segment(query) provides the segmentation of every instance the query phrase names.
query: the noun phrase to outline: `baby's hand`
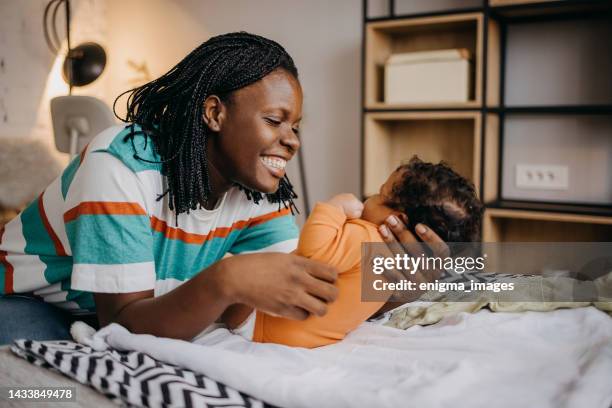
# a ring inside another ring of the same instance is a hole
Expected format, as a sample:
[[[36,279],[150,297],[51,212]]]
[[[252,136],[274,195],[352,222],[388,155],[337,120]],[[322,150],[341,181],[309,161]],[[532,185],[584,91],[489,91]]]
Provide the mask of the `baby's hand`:
[[[348,219],[360,218],[363,212],[364,204],[359,200],[352,194],[348,193],[344,193],[335,196],[327,203],[338,207],[342,209]]]

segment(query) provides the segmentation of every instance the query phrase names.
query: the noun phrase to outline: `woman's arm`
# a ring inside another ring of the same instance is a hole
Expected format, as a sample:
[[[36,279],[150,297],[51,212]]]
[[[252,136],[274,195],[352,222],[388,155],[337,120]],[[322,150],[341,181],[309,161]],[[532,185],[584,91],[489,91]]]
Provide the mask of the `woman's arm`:
[[[278,253],[261,253],[235,256],[223,259],[201,272],[197,276],[162,296],[153,297],[153,290],[123,294],[96,293],[95,298],[98,317],[102,326],[114,322],[119,323],[134,333],[146,333],[158,336],[190,340],[215,321],[230,304],[241,303],[271,314],[293,319],[305,319],[309,314],[322,315],[326,313],[326,304],[336,299],[338,289],[333,285],[338,273],[333,267],[295,255]]]

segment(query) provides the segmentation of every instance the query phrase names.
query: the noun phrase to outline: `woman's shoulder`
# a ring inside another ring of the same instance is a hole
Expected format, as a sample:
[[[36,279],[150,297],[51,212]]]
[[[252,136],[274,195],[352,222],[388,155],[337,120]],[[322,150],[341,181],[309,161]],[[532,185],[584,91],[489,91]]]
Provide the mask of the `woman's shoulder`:
[[[96,136],[89,144],[86,149],[86,153],[107,153],[120,161],[135,173],[150,170],[161,172],[160,156],[155,151],[152,140],[142,132],[141,128],[137,125],[127,124],[119,124],[106,129]]]

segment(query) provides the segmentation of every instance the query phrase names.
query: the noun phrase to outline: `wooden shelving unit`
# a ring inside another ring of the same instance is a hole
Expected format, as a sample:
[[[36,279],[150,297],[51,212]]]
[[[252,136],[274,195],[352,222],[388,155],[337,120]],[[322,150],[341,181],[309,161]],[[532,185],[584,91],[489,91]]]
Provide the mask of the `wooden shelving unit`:
[[[586,95],[585,102],[568,99],[552,104],[543,104],[532,98],[528,85],[520,84],[528,90],[518,104],[507,100],[508,65],[517,61],[508,52],[508,39],[517,25],[539,24],[587,19],[596,19],[612,25],[612,1],[595,0],[486,0],[474,8],[474,1],[460,0],[451,3],[454,8],[441,12],[437,0],[434,12],[423,12],[426,2],[416,1],[417,12],[410,14],[404,2],[401,15],[394,14],[397,8],[394,0],[388,1],[387,15],[368,18],[368,0],[364,0],[363,57],[362,194],[366,197],[378,191],[380,186],[395,167],[415,154],[427,161],[446,160],[460,173],[473,181],[486,207],[483,229],[483,242],[510,241],[612,241],[612,202],[581,202],[577,200],[520,200],[504,198],[504,159],[508,142],[514,135],[508,129],[509,120],[526,117],[574,118],[578,121],[591,116],[602,118],[612,127],[612,92],[593,85],[593,97]],[[465,103],[441,104],[388,104],[384,102],[384,63],[392,53],[444,49],[467,48],[473,57],[472,63],[471,98]],[[612,39],[601,38],[607,42],[612,53]],[[557,85],[544,75],[542,81]],[[533,76],[549,74],[534,71]],[[603,148],[612,150],[605,140]],[[606,178],[612,184],[612,174]],[[567,82],[558,86],[571,86]]]

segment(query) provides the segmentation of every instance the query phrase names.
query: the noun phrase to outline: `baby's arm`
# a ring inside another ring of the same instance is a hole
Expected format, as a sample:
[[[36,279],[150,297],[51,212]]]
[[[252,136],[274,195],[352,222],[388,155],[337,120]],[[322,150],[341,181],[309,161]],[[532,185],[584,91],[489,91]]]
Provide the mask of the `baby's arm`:
[[[321,202],[316,205],[301,231],[296,254],[328,263],[335,266],[341,271],[351,268],[359,261],[360,253],[360,244],[367,236],[363,227],[350,223],[345,223],[349,219],[358,218],[362,213],[363,205],[353,194],[339,194],[327,202]]]
[[[348,193],[344,193],[335,196],[327,202],[329,204],[334,205],[341,209],[344,213],[347,219],[351,219],[360,218],[363,212],[364,204],[359,200],[352,194]]]

